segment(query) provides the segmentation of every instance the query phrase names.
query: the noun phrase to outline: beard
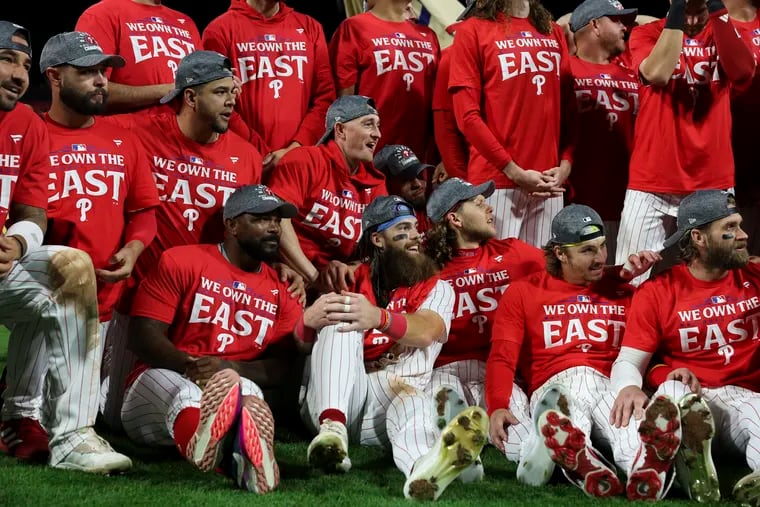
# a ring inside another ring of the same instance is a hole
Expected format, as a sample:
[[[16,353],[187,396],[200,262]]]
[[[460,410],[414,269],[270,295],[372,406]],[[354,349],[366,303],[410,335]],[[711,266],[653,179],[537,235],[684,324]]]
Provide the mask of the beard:
[[[100,89],[87,93],[83,94],[65,86],[60,89],[60,98],[62,103],[77,113],[83,115],[101,115],[105,112],[108,96],[108,92],[104,89]],[[95,102],[93,99],[99,95],[103,97],[101,102]]]
[[[373,265],[373,279],[380,281],[381,290],[389,292],[399,287],[410,287],[418,283],[429,279],[437,273],[438,269],[433,259],[424,253],[410,254],[404,249],[388,248],[377,257],[377,264]]]
[[[742,252],[736,251],[736,246],[741,246],[743,245],[734,243],[730,245],[721,245],[709,244],[706,251],[705,266],[710,269],[729,270],[745,267],[749,261],[749,255],[747,251]],[[744,242],[743,247],[746,248],[746,242]]]
[[[249,256],[254,259],[267,263],[276,262],[279,258],[279,250],[280,238],[276,235],[268,235],[256,240],[243,240],[239,238],[237,240],[239,247]]]

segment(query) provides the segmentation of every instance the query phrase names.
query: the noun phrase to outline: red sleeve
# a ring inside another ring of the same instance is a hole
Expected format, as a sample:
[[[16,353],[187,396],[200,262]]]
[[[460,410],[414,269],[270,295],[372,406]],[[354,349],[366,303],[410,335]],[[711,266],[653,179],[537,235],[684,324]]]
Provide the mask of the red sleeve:
[[[76,23],[75,30],[85,32],[91,35],[98,42],[104,54],[118,54],[119,38],[120,28],[118,22],[117,16],[111,15],[99,5],[96,4],[84,11]]]
[[[269,178],[268,185],[272,192],[284,200],[293,204],[299,209],[303,206],[305,195],[310,189],[309,175],[313,169],[311,162],[312,159],[306,151],[313,148],[297,148],[288,152],[271,172]]]
[[[287,283],[280,283],[279,286],[280,306],[279,304],[277,319],[274,330],[272,343],[278,342],[292,335],[296,326],[303,315],[303,308],[298,302],[298,298],[291,298],[289,292],[287,292]]]
[[[208,50],[215,51],[221,54],[229,57],[229,41],[225,38],[226,31],[219,28],[220,23],[220,18],[215,19],[204,30],[202,37],[202,45],[203,49]],[[234,67],[236,62],[232,62]]]
[[[450,110],[434,110],[433,113],[435,141],[446,171],[449,176],[467,179],[467,168],[469,156],[468,146],[464,137],[457,127],[454,113]]]
[[[230,120],[229,129],[247,141],[255,147],[261,155],[266,155],[272,151],[267,145],[263,138],[253,129],[248,126],[239,114],[235,111],[233,111]]]
[[[574,79],[570,62],[570,57],[564,32],[562,28],[555,24],[554,29],[555,36],[558,40],[561,48],[560,79],[561,93],[561,114],[560,151],[559,155],[560,160],[566,160],[572,163],[579,125],[578,124],[577,104],[574,87]]]
[[[526,276],[533,273],[545,270],[546,268],[546,259],[543,250],[518,240],[520,245],[518,254],[519,252],[520,263],[522,270],[522,275]]]
[[[191,288],[179,264],[172,254],[171,249],[162,254],[157,267],[150,274],[139,286],[133,304],[131,314],[133,316],[150,318],[169,324],[173,322],[177,309],[180,305],[183,294]]]
[[[631,33],[629,40],[629,47],[631,62],[631,68],[640,78],[639,68],[641,64],[651,53],[661,33],[662,29],[661,22],[653,22],[639,27],[635,27]]]
[[[749,86],[755,74],[755,68],[756,64],[754,56],[749,48],[744,42],[728,16],[727,10],[723,9],[711,14],[709,22],[712,27],[720,65],[729,81],[741,90]]]
[[[491,349],[487,360],[485,381],[486,405],[490,414],[496,410],[509,407],[510,400],[515,374],[526,329],[522,294],[519,287],[513,285],[508,287],[500,301],[495,314],[491,337]]]
[[[655,284],[649,282],[641,286],[634,294],[626,322],[626,328],[621,347],[629,347],[653,354],[657,351],[662,333],[659,324],[658,313],[659,306]]]
[[[124,237],[124,244],[137,240],[141,242],[146,248],[152,242],[157,232],[157,223],[155,213],[155,208],[149,208],[140,210],[130,214],[127,218],[127,222]]]
[[[22,159],[22,164],[12,198],[11,202],[39,208],[47,209],[51,167],[49,160],[51,145],[47,129],[43,121],[34,112],[28,111],[29,124],[23,141],[24,151]],[[17,107],[27,107],[20,103]]]
[[[315,48],[314,77],[312,81],[312,86],[309,109],[304,117],[298,130],[295,135],[293,140],[304,146],[314,145],[323,134],[325,129],[325,119],[328,108],[336,98],[336,93],[332,77],[329,55],[323,29],[313,20],[311,29],[316,33]]]
[[[153,178],[148,159],[140,150],[134,149],[132,159],[134,164],[129,167],[128,195],[126,196],[125,209],[129,213],[139,210],[158,206],[160,204],[156,184]],[[133,142],[134,147],[139,146],[136,138]]]
[[[351,87],[356,85],[358,80],[359,60],[360,48],[358,48],[358,39],[352,32],[350,27],[351,19],[349,18],[341,23],[331,40],[329,48],[330,54],[330,60],[333,64],[334,78],[336,89],[340,90]]]
[[[645,376],[644,383],[645,386],[654,391],[663,383],[667,380],[667,377],[673,369],[673,368],[665,364],[656,364],[649,369]]]

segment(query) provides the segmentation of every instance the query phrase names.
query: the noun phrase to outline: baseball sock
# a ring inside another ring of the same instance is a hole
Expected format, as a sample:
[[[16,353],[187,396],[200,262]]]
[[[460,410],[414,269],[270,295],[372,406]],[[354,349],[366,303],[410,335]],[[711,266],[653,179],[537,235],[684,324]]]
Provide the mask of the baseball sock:
[[[345,425],[346,423],[346,417],[344,413],[339,410],[335,409],[327,409],[322,411],[318,419],[319,424],[321,425],[325,419],[329,419],[333,421],[339,422]]]
[[[174,436],[174,440],[181,454],[185,456],[188,443],[196,431],[200,418],[200,409],[196,407],[189,407],[182,410],[176,417],[173,429]]]

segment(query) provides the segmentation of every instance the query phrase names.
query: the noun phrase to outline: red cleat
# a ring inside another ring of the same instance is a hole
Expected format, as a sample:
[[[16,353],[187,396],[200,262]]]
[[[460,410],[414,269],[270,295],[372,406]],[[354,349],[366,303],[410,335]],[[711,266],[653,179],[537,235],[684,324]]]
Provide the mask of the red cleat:
[[[48,443],[49,439],[47,433],[37,420],[30,418],[22,418],[3,421],[0,425],[0,439],[8,454],[21,460],[33,463],[47,463],[50,455]]]

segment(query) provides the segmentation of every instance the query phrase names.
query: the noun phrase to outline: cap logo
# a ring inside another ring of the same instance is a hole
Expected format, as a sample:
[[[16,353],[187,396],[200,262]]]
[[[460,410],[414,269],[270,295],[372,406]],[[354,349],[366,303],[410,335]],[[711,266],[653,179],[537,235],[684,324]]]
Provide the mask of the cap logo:
[[[588,217],[583,217],[582,220],[583,223],[590,223],[592,220],[592,218],[587,216]]]
[[[688,221],[691,224],[693,224],[697,222],[696,218],[689,218]]]
[[[618,10],[623,10],[624,8],[622,4],[619,1],[615,0],[608,0],[609,3]]]

